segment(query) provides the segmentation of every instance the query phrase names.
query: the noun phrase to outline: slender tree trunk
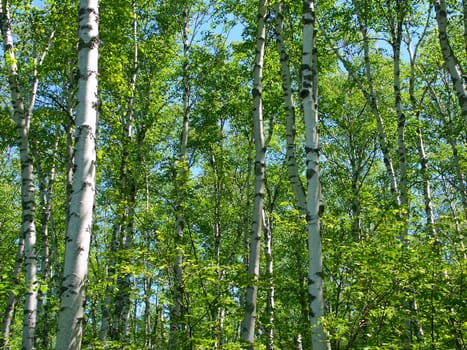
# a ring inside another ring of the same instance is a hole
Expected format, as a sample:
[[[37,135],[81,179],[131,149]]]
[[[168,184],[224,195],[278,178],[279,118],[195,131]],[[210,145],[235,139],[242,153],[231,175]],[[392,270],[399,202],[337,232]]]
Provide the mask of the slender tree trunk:
[[[435,10],[438,29],[438,38],[445,66],[451,78],[454,90],[456,94],[461,111],[465,123],[467,126],[467,86],[464,80],[464,73],[454,52],[450,43],[447,31],[448,20],[447,17],[446,0],[434,0]],[[465,11],[466,6],[464,2],[463,6]]]
[[[114,333],[113,328],[113,315],[111,313],[113,302],[115,281],[114,281],[116,272],[115,269],[116,263],[115,253],[117,250],[118,233],[119,229],[118,225],[113,226],[110,248],[111,255],[109,260],[108,265],[105,270],[106,280],[107,278],[106,284],[107,283],[105,290],[105,295],[104,299],[102,303],[101,310],[102,315],[100,328],[99,333],[99,341],[105,342],[110,333],[111,337],[112,337]]]
[[[21,166],[21,199],[22,205],[21,242],[25,246],[19,248],[18,254],[24,250],[25,278],[25,285],[26,291],[25,295],[22,345],[23,349],[35,349],[35,339],[37,316],[37,295],[38,291],[36,241],[35,212],[35,187],[33,169],[33,158],[31,153],[29,136],[31,116],[33,111],[38,83],[37,69],[33,74],[33,81],[28,109],[26,109],[19,80],[10,20],[9,5],[8,1],[0,1],[1,11],[0,19],[3,41],[3,53],[8,66],[9,89],[13,106],[13,117],[16,127]],[[11,294],[4,325],[3,333],[9,336],[9,329],[13,313],[16,302]],[[47,51],[46,47],[38,64],[41,65]]]
[[[362,215],[361,213],[362,209],[360,191],[361,187],[361,183],[362,159],[354,152],[350,152],[351,175],[351,179],[352,201],[351,207],[352,225],[352,232],[355,243],[359,241],[363,238],[362,219]],[[355,143],[354,136],[349,129],[349,137],[348,135],[350,145]]]
[[[371,69],[368,30],[365,23],[359,13],[359,7],[356,5],[357,13],[359,17],[360,29],[363,39],[364,62],[365,68],[365,73],[367,80],[368,88],[364,86],[361,79],[356,73],[349,61],[344,58],[337,48],[332,48],[338,58],[363,94],[376,118],[378,135],[379,146],[383,155],[383,159],[388,177],[391,194],[393,194],[395,207],[400,208],[400,199],[397,179],[389,150],[385,128],[383,119],[380,112],[374,88],[373,79]]]
[[[465,0],[462,1],[463,9],[463,18],[464,36],[463,34],[464,40],[464,53],[466,56],[467,58],[467,1]]]
[[[135,212],[137,189],[136,178],[138,175],[136,171],[130,169],[136,169],[139,165],[130,163],[135,162],[135,158],[131,156],[134,140],[133,122],[134,120],[134,104],[136,89],[136,83],[138,72],[138,28],[137,5],[136,0],[132,0],[133,30],[133,62],[131,72],[131,76],[128,89],[130,93],[128,100],[127,112],[123,124],[124,128],[123,133],[121,169],[121,191],[124,198],[123,203],[124,207],[121,212],[124,213],[120,219],[121,223],[119,242],[120,249],[127,251],[131,248],[132,242]],[[130,324],[130,301],[131,280],[129,274],[119,272],[117,279],[117,293],[115,303],[115,314],[117,323],[115,329],[115,339],[129,342]],[[121,265],[127,265],[130,263],[126,257],[126,253]]]
[[[188,153],[188,143],[189,125],[191,113],[191,89],[189,72],[190,48],[190,42],[188,38],[189,26],[189,13],[186,8],[183,13],[183,26],[182,30],[183,50],[183,75],[182,80],[183,98],[183,119],[181,136],[178,160],[176,166],[176,177],[175,182],[176,192],[175,219],[176,223],[174,246],[175,246],[174,273],[173,300],[173,305],[170,311],[170,326],[169,349],[183,349],[187,347],[187,343],[188,335],[185,320],[187,309],[185,298],[183,265],[184,263],[184,250],[185,210],[187,191],[186,187],[189,174],[189,170],[187,161]]]
[[[213,191],[214,213],[213,233],[214,239],[214,256],[216,263],[216,302],[212,303],[210,307],[211,318],[213,323],[212,332],[213,330],[213,336],[216,340],[214,344],[215,349],[222,349],[223,333],[223,319],[222,315],[224,311],[224,306],[219,302],[222,298],[223,291],[222,286],[222,278],[224,274],[221,268],[221,248],[222,228],[221,217],[222,205],[221,201],[223,193],[224,179],[222,165],[222,161],[218,161],[212,146],[211,149],[210,164],[214,175],[214,187]],[[223,154],[222,144],[220,144],[221,154]]]
[[[437,106],[444,123],[447,129],[447,132],[445,136],[448,142],[451,149],[452,155],[452,166],[454,170],[457,181],[456,188],[459,194],[462,205],[464,218],[467,218],[467,191],[465,185],[465,179],[463,171],[462,172],[461,162],[459,158],[459,154],[457,142],[453,136],[454,132],[452,124],[452,120],[449,114],[450,112],[444,109],[435,90],[430,86],[429,89],[432,96]]]
[[[262,90],[263,67],[266,37],[266,17],[268,5],[268,0],[260,0],[258,9],[256,43],[256,51],[252,93],[253,101],[253,129],[255,145],[255,191],[249,253],[248,268],[248,283],[245,304],[245,311],[242,328],[242,340],[247,344],[247,348],[254,349],[255,329],[257,314],[257,298],[259,274],[261,235],[263,219],[263,214],[265,190],[265,177],[266,163],[265,156],[266,150],[264,132]]]
[[[75,147],[75,160],[69,222],[67,227],[62,285],[62,292],[60,298],[60,310],[58,316],[58,330],[56,344],[56,350],[77,350],[81,348],[85,295],[85,287],[88,270],[88,261],[93,221],[93,213],[95,193],[96,133],[97,129],[98,89],[98,0],[81,0],[79,7],[79,42],[78,65],[79,71],[77,121],[77,135]]]
[[[75,129],[75,122],[73,116],[74,113],[73,108],[74,95],[71,89],[68,91],[67,106],[67,111],[66,109],[67,117],[64,126],[66,134],[66,178],[65,182],[66,190],[65,189],[66,207],[65,231],[68,232],[68,225],[70,218],[70,210],[72,191],[73,174],[74,160],[74,141],[73,137]],[[70,87],[72,84],[73,78],[70,76]]]
[[[390,154],[383,120],[378,105],[374,88],[371,66],[370,59],[370,53],[368,31],[364,19],[360,17],[359,21],[360,23],[360,31],[363,37],[364,60],[365,64],[365,72],[368,84],[368,92],[364,89],[362,90],[365,95],[376,118],[377,124],[379,144],[383,155],[383,158],[389,180],[391,193],[393,194],[396,208],[400,209],[400,199],[397,178],[395,174],[394,168]]]
[[[251,204],[252,181],[251,180],[252,177],[253,159],[252,153],[253,149],[253,140],[249,138],[248,140],[247,163],[246,175],[245,188],[246,203],[245,208],[245,214],[243,222],[243,230],[244,234],[243,239],[243,245],[244,259],[243,259],[246,269],[248,269],[248,265],[249,235],[250,230]]]
[[[59,137],[57,137],[54,144],[53,153],[53,157],[50,170],[47,177],[44,171],[39,165],[36,169],[41,176],[39,187],[40,196],[41,218],[42,250],[41,279],[41,286],[48,286],[52,290],[53,282],[51,278],[53,271],[51,267],[50,231],[53,232],[54,228],[51,224],[52,218],[52,201],[54,188],[57,152],[58,151]],[[38,302],[37,307],[39,319],[37,332],[37,336],[43,348],[47,350],[50,339],[49,334],[49,328],[48,305],[43,303],[47,295],[52,293],[39,288],[38,295]],[[38,154],[35,154],[35,159],[39,159]],[[38,160],[36,164],[40,164]]]
[[[272,239],[273,231],[272,220],[268,216],[264,210],[263,214],[265,237],[266,238],[265,242],[266,250],[265,255],[266,259],[266,266],[267,290],[267,317],[266,334],[267,338],[266,349],[269,350],[275,350],[274,341],[274,330],[275,292],[274,281],[273,258],[272,248],[273,246],[273,237]]]
[[[423,190],[425,206],[426,222],[427,228],[433,238],[437,237],[433,207],[430,178],[428,167],[428,159],[425,152],[423,137],[423,131],[420,119],[420,113],[417,112],[418,127],[417,128],[417,142],[419,159],[422,181],[423,179]],[[419,112],[421,103],[417,101],[415,94],[415,81],[416,77],[415,66],[415,62],[418,49],[421,40],[421,38],[413,50],[411,47],[410,38],[408,36],[408,47],[410,63],[409,93],[409,97],[412,109]],[[422,35],[424,37],[425,30]],[[425,95],[426,89],[425,91],[423,95]]]
[[[407,178],[407,156],[405,134],[406,119],[402,107],[400,67],[400,61],[403,27],[407,11],[403,0],[398,0],[393,3],[394,15],[390,14],[389,20],[391,39],[391,44],[393,51],[393,62],[394,104],[397,116],[398,124],[398,143],[399,165],[399,187],[400,203],[399,212],[402,228],[402,235],[404,248],[408,248],[408,243],[407,238],[409,226],[409,200]],[[410,350],[413,346],[412,333],[414,330],[418,340],[422,342],[423,332],[420,322],[418,320],[418,313],[415,292],[411,286],[409,286],[409,291],[412,297],[404,302],[407,307],[414,316],[409,318],[405,322],[405,326],[406,330],[404,338],[404,347]]]
[[[330,350],[330,344],[322,326],[319,321],[324,314],[322,246],[320,230],[320,216],[322,209],[319,158],[318,111],[318,73],[315,18],[316,14],[315,9],[315,0],[303,0],[303,35],[302,58],[302,85],[300,93],[303,107],[305,124],[307,196],[307,217],[309,262],[308,287],[310,299],[310,319],[312,330],[312,344],[313,350]]]
[[[286,160],[289,177],[289,181],[297,201],[297,206],[302,216],[307,217],[307,201],[306,192],[300,178],[296,155],[296,145],[295,141],[296,131],[296,116],[291,85],[290,62],[287,49],[285,45],[283,17],[283,2],[278,2],[275,7],[276,13],[276,21],[275,26],[277,37],[277,45],[279,53],[282,83],[283,97],[286,114],[286,140],[287,144],[286,153]],[[309,308],[306,299],[306,293],[301,293],[300,302],[302,309],[302,320],[304,324],[308,323]],[[298,348],[302,348],[302,334],[296,336]],[[298,260],[300,260],[301,253],[299,248],[297,251]],[[299,279],[300,284],[303,279]],[[303,262],[299,261],[299,265]]]
[[[399,165],[399,182],[400,204],[402,211],[402,216],[404,219],[404,236],[407,232],[408,210],[407,170],[407,155],[405,137],[405,130],[406,120],[404,112],[403,114],[401,91],[400,66],[400,61],[402,37],[403,23],[405,17],[403,7],[401,0],[397,0],[395,6],[395,10],[397,13],[396,20],[390,18],[391,26],[391,32],[392,40],[391,44],[393,51],[393,77],[394,99],[394,104],[397,116],[398,124],[398,143]]]
[[[150,300],[151,296],[151,292],[152,278],[144,276],[143,278],[143,282],[144,314],[144,338],[145,340],[144,344],[147,349],[152,349],[152,335],[156,330],[151,327],[152,320],[151,315],[151,309],[152,309]],[[148,270],[147,268],[144,269]]]
[[[435,219],[433,211],[432,195],[428,167],[428,160],[425,151],[423,139],[423,132],[420,124],[417,129],[417,133],[418,149],[420,166],[421,174],[423,181],[423,190],[425,206],[426,223],[428,230],[431,234],[432,238],[436,239],[437,235],[435,223]]]
[[[304,216],[306,213],[306,196],[302,181],[300,179],[296,156],[296,146],[295,142],[296,128],[295,122],[296,117],[291,85],[290,66],[289,57],[284,43],[283,24],[283,10],[282,12],[283,2],[278,2],[275,7],[276,13],[276,22],[277,44],[280,57],[280,61],[283,97],[286,114],[286,142],[287,140],[286,157],[287,165],[291,187],[297,200],[297,204],[300,212]]]

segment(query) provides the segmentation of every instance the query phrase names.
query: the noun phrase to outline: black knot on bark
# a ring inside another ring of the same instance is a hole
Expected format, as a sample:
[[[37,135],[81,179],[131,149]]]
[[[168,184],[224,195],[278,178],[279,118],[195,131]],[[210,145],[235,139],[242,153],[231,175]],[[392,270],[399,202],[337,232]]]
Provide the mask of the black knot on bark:
[[[302,89],[300,92],[300,97],[303,99],[307,97],[310,93],[309,89]]]
[[[255,98],[256,97],[260,97],[261,95],[261,91],[257,88],[253,88],[251,92],[253,97]]]
[[[307,169],[306,172],[306,178],[309,179],[313,177],[313,176],[316,172],[312,169]]]

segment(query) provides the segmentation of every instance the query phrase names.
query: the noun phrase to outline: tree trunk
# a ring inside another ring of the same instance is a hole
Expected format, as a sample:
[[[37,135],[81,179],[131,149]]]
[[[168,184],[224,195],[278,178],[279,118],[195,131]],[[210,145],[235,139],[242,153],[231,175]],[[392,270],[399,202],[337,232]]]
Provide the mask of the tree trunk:
[[[368,31],[365,21],[362,17],[362,14],[358,14],[359,18],[360,31],[363,37],[364,60],[365,66],[365,70],[368,86],[368,91],[360,85],[363,92],[376,118],[377,124],[379,143],[387,173],[389,179],[390,189],[394,199],[396,209],[400,209],[400,199],[397,178],[395,174],[394,168],[390,154],[383,120],[378,105],[374,88],[371,66],[370,59],[370,53]],[[359,10],[357,6],[357,14]]]
[[[467,125],[467,87],[464,78],[464,73],[460,64],[450,44],[447,31],[447,27],[448,21],[447,17],[446,0],[434,0],[436,17],[438,28],[438,38],[445,66],[451,78],[454,90],[455,91],[465,124]],[[464,10],[466,5],[464,3]]]
[[[416,61],[415,63],[418,48],[421,41],[421,37],[413,50],[411,47],[410,37],[409,36],[407,45],[409,53],[410,65],[409,92],[409,97],[411,105],[413,111],[417,111],[416,114],[418,122],[417,133],[417,139],[418,151],[421,175],[423,182],[423,190],[425,205],[426,222],[428,231],[431,232],[433,238],[437,236],[435,224],[435,220],[433,208],[430,179],[428,167],[428,161],[425,151],[423,139],[423,131],[420,119],[420,112],[421,102],[418,102],[415,95],[416,65]],[[425,32],[424,30],[422,36],[424,36]],[[424,93],[425,95],[426,89]]]
[[[93,213],[95,193],[96,132],[97,126],[98,91],[98,0],[81,0],[79,7],[79,42],[78,65],[79,71],[77,121],[77,135],[75,147],[75,170],[74,170],[69,222],[67,227],[62,285],[62,292],[60,298],[60,310],[58,316],[58,329],[56,345],[56,350],[77,350],[81,347],[85,297],[85,287],[88,269],[88,261],[93,220]]]
[[[302,58],[302,87],[300,92],[303,107],[305,124],[305,139],[307,191],[307,216],[309,263],[308,283],[310,300],[310,319],[312,330],[312,344],[313,350],[331,350],[327,335],[320,324],[320,320],[324,313],[323,280],[322,251],[320,231],[320,215],[322,210],[319,159],[318,112],[318,72],[315,25],[315,0],[303,0],[303,35]]]
[[[262,87],[263,68],[266,36],[266,17],[268,4],[268,0],[260,0],[259,4],[257,21],[256,50],[252,92],[253,102],[253,129],[255,145],[255,192],[253,210],[253,214],[249,252],[248,269],[248,283],[245,304],[245,311],[242,328],[242,340],[246,343],[248,348],[254,349],[255,329],[257,314],[257,298],[259,274],[261,233],[262,229],[265,188],[265,156],[266,150],[264,134],[263,112]]]
[[[185,322],[185,318],[187,311],[187,306],[185,301],[184,278],[183,273],[184,253],[185,205],[187,193],[187,182],[189,175],[189,171],[187,159],[188,155],[188,143],[189,125],[191,113],[191,91],[189,71],[190,42],[188,38],[189,28],[189,15],[188,10],[183,10],[183,26],[182,30],[183,50],[183,75],[182,80],[183,98],[183,119],[178,161],[176,165],[176,171],[175,188],[176,194],[175,217],[176,224],[174,246],[175,246],[174,273],[173,298],[173,304],[170,311],[170,326],[169,349],[183,349],[188,339]]]
[[[282,2],[278,2],[275,7],[276,11],[276,22],[277,44],[280,57],[280,62],[282,83],[283,97],[286,114],[286,139],[287,143],[286,154],[287,167],[289,176],[289,180],[296,199],[299,210],[302,215],[306,216],[306,196],[303,184],[300,178],[298,168],[296,156],[296,147],[295,143],[296,127],[295,123],[296,117],[291,85],[289,57],[284,43]]]
[[[121,217],[117,218],[118,234],[118,250],[122,249],[125,253],[119,264],[122,266],[127,266],[131,263],[128,259],[129,250],[132,244],[137,188],[136,179],[138,175],[137,170],[138,164],[133,164],[136,157],[132,157],[134,138],[134,104],[138,71],[138,22],[136,0],[132,0],[132,7],[133,23],[132,21],[133,59],[131,73],[128,89],[130,93],[127,103],[127,111],[123,121],[122,145],[120,183],[120,192],[123,198],[121,202],[123,207],[117,212],[122,213]],[[113,331],[113,339],[123,341],[127,344],[129,342],[130,324],[130,306],[131,302],[130,298],[131,284],[130,274],[125,272],[119,271],[117,277],[117,293],[115,299],[115,323]]]
[[[266,250],[265,254],[266,260],[266,265],[267,291],[267,304],[266,311],[267,315],[266,334],[267,338],[266,349],[269,350],[274,350],[274,328],[275,294],[274,281],[273,258],[272,248],[273,244],[272,233],[273,235],[272,229],[273,230],[272,220],[267,216],[266,211],[263,212],[264,227],[266,242],[265,240]]]
[[[33,75],[33,83],[28,110],[25,107],[18,75],[18,69],[14,49],[13,36],[12,36],[8,1],[0,1],[1,11],[1,29],[3,40],[3,49],[5,60],[8,65],[9,88],[13,107],[13,117],[16,127],[21,166],[21,198],[22,206],[21,241],[25,248],[20,247],[18,251],[18,259],[24,248],[25,280],[26,291],[25,296],[23,326],[23,336],[22,345],[23,349],[35,349],[35,339],[37,316],[37,295],[38,291],[37,270],[36,239],[35,214],[35,187],[33,169],[33,158],[31,152],[29,139],[30,123],[33,110],[38,82],[36,70]],[[16,303],[14,295],[10,295],[3,333],[9,336],[9,328]]]
[[[459,158],[459,154],[458,147],[456,139],[453,135],[455,135],[453,127],[452,122],[451,116],[449,115],[450,111],[445,110],[442,106],[440,99],[435,90],[430,85],[429,89],[439,111],[445,125],[446,125],[447,131],[445,136],[451,149],[452,153],[452,166],[454,170],[456,176],[457,182],[456,186],[459,193],[462,205],[463,213],[464,218],[467,218],[467,193],[465,185],[465,179],[464,174],[462,170],[461,162]]]
[[[405,137],[405,129],[406,121],[405,114],[403,113],[401,92],[400,61],[402,37],[402,33],[405,15],[401,0],[397,0],[394,5],[396,14],[395,19],[391,16],[390,20],[391,44],[393,51],[393,77],[394,99],[394,105],[396,112],[398,123],[398,143],[399,165],[399,186],[400,204],[402,212],[401,215],[403,219],[404,233],[404,237],[407,233],[408,211],[408,200],[407,177],[407,157]]]
[[[467,1],[465,0],[462,1],[463,11],[463,19],[464,35],[463,33],[464,41],[464,52],[466,55],[467,57]]]
[[[40,199],[41,216],[40,221],[42,241],[42,253],[41,276],[41,286],[45,286],[51,288],[54,283],[51,279],[53,268],[51,268],[51,259],[50,238],[49,229],[51,225],[52,217],[52,201],[54,188],[57,152],[58,151],[59,137],[57,136],[54,144],[52,161],[49,173],[46,175],[44,170],[39,166],[40,162],[36,161],[37,167],[37,171],[40,177],[39,191]],[[49,291],[45,291],[39,287],[37,310],[39,317],[37,335],[43,348],[47,350],[50,339],[49,330],[50,326],[48,314],[48,304],[43,305],[47,294],[53,294]],[[35,153],[36,160],[39,160],[39,156]],[[52,226],[52,233],[54,229]]]
[[[219,301],[222,300],[223,291],[222,284],[222,279],[225,272],[221,269],[222,226],[221,219],[223,189],[224,187],[224,178],[222,162],[217,160],[215,148],[210,146],[210,163],[214,176],[213,196],[212,200],[214,203],[214,210],[213,217],[214,221],[213,226],[214,245],[213,250],[216,263],[216,282],[215,291],[217,302],[212,303],[210,306],[211,319],[213,324],[212,329],[214,339],[215,337],[214,348],[217,349],[221,349],[223,341],[223,315],[225,308]],[[222,142],[220,145],[221,155],[224,152]],[[221,132],[223,132],[222,127],[221,128]]]

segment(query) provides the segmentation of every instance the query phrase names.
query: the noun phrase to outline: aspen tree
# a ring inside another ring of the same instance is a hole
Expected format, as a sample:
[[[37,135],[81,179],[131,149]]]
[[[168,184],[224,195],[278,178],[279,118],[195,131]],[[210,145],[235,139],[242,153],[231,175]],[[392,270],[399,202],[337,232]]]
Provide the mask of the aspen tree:
[[[268,215],[266,210],[263,210],[263,222],[265,241],[266,276],[267,282],[267,305],[266,309],[267,313],[267,320],[266,331],[267,339],[266,350],[274,350],[275,346],[274,333],[275,302],[274,272],[273,255],[273,220]],[[270,206],[273,207],[274,203]]]
[[[185,333],[186,329],[184,321],[187,311],[187,307],[185,302],[184,277],[184,249],[183,244],[185,240],[184,233],[186,221],[185,212],[187,189],[187,183],[189,175],[188,160],[188,141],[191,112],[191,91],[189,66],[191,43],[189,36],[189,10],[184,8],[182,18],[182,32],[183,52],[182,81],[183,119],[176,173],[175,185],[176,189],[175,220],[175,257],[173,266],[174,274],[173,299],[173,305],[170,311],[170,330],[169,349],[179,349],[187,338]]]
[[[450,42],[447,30],[448,23],[446,1],[444,0],[434,0],[438,34],[438,38],[445,66],[451,78],[453,88],[458,100],[462,115],[464,118],[464,122],[467,126],[467,85],[465,79],[465,73],[454,51]],[[467,198],[465,186],[465,182],[462,173],[460,177],[458,174],[459,182],[458,186],[461,194],[462,202],[465,216],[467,216]],[[466,22],[467,6],[465,1],[463,1],[464,27],[464,38],[467,38],[467,27]],[[467,45],[464,49],[467,50]]]
[[[467,86],[465,80],[465,74],[452,48],[448,35],[447,29],[448,23],[446,1],[444,0],[435,0],[434,4],[438,29],[438,38],[445,66],[451,78],[452,82],[465,123],[467,124]],[[464,17],[467,12],[465,3],[465,1],[463,5],[464,10]],[[464,28],[465,32],[467,29]]]
[[[322,247],[320,230],[321,198],[320,169],[319,165],[318,104],[318,73],[315,18],[315,0],[304,0],[303,5],[303,30],[302,63],[302,85],[300,93],[302,100],[305,124],[305,138],[307,193],[307,216],[309,263],[308,283],[310,302],[310,319],[312,330],[312,344],[313,350],[325,350],[331,348],[325,332],[319,321],[324,314]]]
[[[253,209],[253,215],[249,250],[248,271],[248,283],[245,304],[245,311],[242,328],[242,340],[247,343],[249,348],[254,349],[255,329],[257,314],[257,300],[260,260],[261,233],[262,231],[265,188],[265,178],[266,162],[265,157],[266,149],[264,133],[263,111],[262,88],[263,69],[266,38],[266,19],[268,4],[268,0],[259,0],[257,23],[255,64],[253,75],[253,87],[252,91],[253,103],[253,128],[255,147],[255,163],[254,167],[255,181],[255,191]]]
[[[408,208],[407,163],[407,156],[405,136],[406,117],[403,111],[401,91],[401,50],[403,27],[408,10],[404,6],[404,2],[400,0],[387,3],[390,9],[392,4],[394,6],[393,11],[388,14],[389,30],[391,38],[390,42],[393,52],[393,78],[394,100],[394,106],[396,111],[398,123],[398,142],[399,164],[399,183],[400,201],[402,212],[402,216],[404,219],[404,236],[407,232]]]
[[[423,137],[423,130],[421,126],[420,115],[421,106],[423,105],[423,99],[426,93],[429,89],[425,89],[420,100],[417,100],[415,92],[416,72],[416,61],[419,47],[423,39],[426,35],[428,24],[427,22],[418,41],[412,49],[411,35],[407,35],[406,43],[409,56],[410,69],[409,84],[409,99],[413,110],[416,111],[416,115],[418,123],[417,130],[417,144],[421,176],[423,181],[423,190],[425,205],[426,223],[428,232],[431,232],[433,238],[437,236],[435,224],[435,218],[433,208],[431,185],[428,166],[428,159],[425,151],[425,147]]]
[[[95,193],[96,139],[98,99],[98,47],[99,43],[98,34],[98,0],[81,0],[79,6],[79,41],[78,64],[79,73],[78,92],[78,102],[76,114],[76,120],[75,167],[73,177],[69,222],[67,226],[62,287],[62,292],[60,298],[60,308],[58,316],[58,329],[56,345],[56,350],[77,350],[81,348],[83,322],[84,318],[85,289],[88,270],[88,261],[93,220],[93,212]]]
[[[21,199],[22,205],[21,236],[17,256],[14,277],[17,282],[22,262],[24,257],[26,290],[24,308],[22,349],[35,349],[36,326],[37,320],[38,287],[37,270],[36,235],[35,214],[36,209],[35,200],[35,186],[33,166],[33,156],[31,150],[29,137],[31,120],[35,103],[39,81],[37,68],[42,65],[54,35],[52,30],[47,44],[39,57],[34,59],[34,65],[31,90],[27,102],[25,99],[20,81],[11,25],[11,21],[8,1],[0,1],[0,23],[3,42],[3,52],[8,71],[9,88],[13,110],[13,121],[15,122],[21,167]],[[16,296],[11,291],[2,329],[3,346],[7,346],[10,328],[16,304]]]
[[[284,42],[283,25],[283,2],[278,2],[275,7],[276,13],[276,23],[275,27],[277,35],[277,45],[280,57],[280,63],[284,106],[286,113],[286,143],[287,141],[286,156],[287,166],[289,175],[289,179],[292,189],[297,200],[297,204],[300,211],[303,216],[306,212],[306,196],[303,184],[299,176],[296,154],[296,147],[295,143],[296,127],[295,123],[296,117],[291,85],[290,68],[289,57]]]
[[[40,222],[42,241],[41,286],[47,286],[54,271],[51,262],[52,258],[55,257],[52,253],[53,251],[50,246],[53,236],[55,235],[53,225],[52,205],[54,193],[55,178],[56,170],[56,161],[58,150],[59,137],[56,137],[53,147],[51,164],[50,169],[47,174],[40,164],[39,155],[36,148],[34,155],[37,172],[40,180],[39,184],[40,206],[41,211]],[[44,349],[48,348],[49,337],[50,332],[49,327],[47,313],[49,305],[47,305],[47,289],[39,288],[37,309],[38,316],[37,337],[41,345]]]

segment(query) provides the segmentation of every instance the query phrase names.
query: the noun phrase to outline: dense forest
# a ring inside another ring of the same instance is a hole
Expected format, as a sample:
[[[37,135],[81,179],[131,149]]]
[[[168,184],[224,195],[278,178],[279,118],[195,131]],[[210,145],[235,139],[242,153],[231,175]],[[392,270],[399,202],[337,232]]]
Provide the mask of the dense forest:
[[[314,349],[467,349],[467,265],[465,241],[467,222],[467,1],[441,0],[153,0],[1,0],[0,139],[0,290],[1,350],[30,349]]]

